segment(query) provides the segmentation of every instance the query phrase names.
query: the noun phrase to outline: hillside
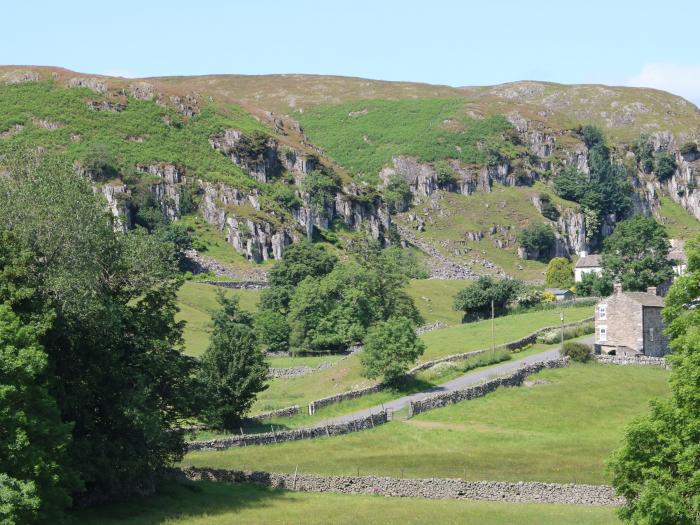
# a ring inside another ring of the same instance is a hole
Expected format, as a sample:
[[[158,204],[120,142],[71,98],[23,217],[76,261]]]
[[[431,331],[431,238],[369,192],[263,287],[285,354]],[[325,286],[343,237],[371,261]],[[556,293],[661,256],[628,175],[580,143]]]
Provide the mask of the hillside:
[[[615,161],[623,164],[634,191],[632,211],[656,214],[674,237],[687,238],[700,231],[700,192],[695,190],[700,156],[687,148],[700,138],[700,110],[683,99],[658,90],[590,85],[564,85],[529,81],[486,87],[456,87],[306,75],[165,77],[145,79],[128,79],[85,75],[57,68],[0,66],[0,154],[16,148],[41,146],[44,151],[62,153],[104,193],[110,208],[126,227],[147,223],[150,210],[159,209],[171,220],[186,216],[202,251],[215,246],[210,255],[235,269],[281,256],[286,245],[306,236],[341,247],[360,230],[385,243],[397,242],[399,236],[425,250],[435,275],[462,278],[487,273],[509,274],[537,282],[545,265],[518,245],[517,233],[529,224],[542,223],[555,232],[556,244],[549,255],[575,256],[580,250],[592,250],[622,216],[603,214],[595,230],[577,203],[560,199],[552,189],[552,181],[567,165],[588,172],[588,150],[577,129],[592,123],[603,131]],[[641,136],[647,136],[652,158],[667,151],[675,160],[675,172],[663,177],[641,165],[633,150]],[[222,255],[220,247],[228,242],[239,255]],[[557,213],[542,212],[545,200]]]

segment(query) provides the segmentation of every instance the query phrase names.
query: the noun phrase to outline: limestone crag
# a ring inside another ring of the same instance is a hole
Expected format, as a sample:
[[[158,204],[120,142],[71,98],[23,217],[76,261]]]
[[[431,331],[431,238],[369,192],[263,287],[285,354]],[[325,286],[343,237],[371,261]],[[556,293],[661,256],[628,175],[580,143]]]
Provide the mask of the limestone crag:
[[[101,187],[101,192],[106,199],[108,207],[115,219],[115,228],[124,231],[133,227],[133,218],[130,203],[131,194],[126,185],[127,184],[106,184]]]
[[[184,169],[176,165],[159,163],[157,164],[140,164],[136,166],[137,171],[159,177],[159,181],[151,185],[151,191],[154,198],[159,202],[164,213],[171,220],[177,220],[180,216],[180,189],[178,185],[184,182]]]
[[[228,129],[214,136],[209,139],[210,146],[228,156],[235,163],[260,182],[269,182],[281,174],[282,166],[278,154],[278,144],[276,140],[270,137],[251,137],[238,130]]]

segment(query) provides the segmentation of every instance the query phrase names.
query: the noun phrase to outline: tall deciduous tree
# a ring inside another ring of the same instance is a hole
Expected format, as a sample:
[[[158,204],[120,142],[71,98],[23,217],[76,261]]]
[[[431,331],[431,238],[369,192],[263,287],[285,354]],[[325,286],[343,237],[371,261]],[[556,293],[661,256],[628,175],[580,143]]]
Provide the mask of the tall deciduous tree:
[[[642,291],[649,286],[655,286],[669,280],[673,275],[672,263],[667,259],[670,246],[665,228],[651,217],[636,215],[629,219],[618,223],[613,233],[604,241],[603,248],[602,262],[605,274],[613,280],[620,280],[624,289]]]
[[[79,496],[92,501],[151,489],[154,471],[182,457],[184,449],[183,435],[172,431],[181,418],[193,415],[191,375],[195,362],[181,353],[181,324],[175,321],[178,280],[174,278],[175,260],[173,246],[143,232],[124,234],[115,231],[111,215],[87,181],[74,173],[71,165],[49,157],[41,159],[26,156],[10,164],[11,177],[0,179],[0,234],[11,235],[19,249],[0,254],[0,301],[7,302],[26,324],[48,309],[56,315],[40,340],[47,354],[49,374],[56,379],[48,387],[56,400],[63,420],[72,424],[72,443],[69,449],[69,463],[80,475],[86,492]],[[17,294],[18,285],[33,289],[31,296]]]
[[[515,299],[521,287],[521,282],[510,279],[503,279],[497,280],[487,276],[482,276],[476,281],[460,291],[455,297],[454,302],[454,309],[465,311],[465,318],[476,318],[490,316],[492,304],[497,315],[503,313],[508,303]]]
[[[561,257],[554,257],[548,264],[545,276],[546,285],[550,287],[555,287],[567,289],[574,285],[574,276],[572,263],[568,259]]]
[[[363,367],[363,375],[371,379],[381,377],[386,384],[395,384],[401,379],[415,360],[425,352],[425,345],[418,337],[411,321],[403,317],[396,317],[379,323],[370,329],[365,341],[364,347],[360,357]]]
[[[257,394],[268,387],[265,383],[268,370],[268,366],[263,353],[258,348],[252,315],[240,309],[237,297],[227,297],[220,293],[218,299],[222,308],[213,315],[213,329],[209,345],[202,358],[200,376],[206,399],[201,417],[210,426],[232,430],[237,428],[242,418],[248,411],[255,400]]]
[[[67,465],[67,450],[70,440],[70,425],[62,422],[56,401],[50,395],[47,388],[48,357],[38,340],[51,317],[44,318],[44,324],[24,324],[7,304],[0,304],[0,523],[11,525],[22,525],[32,523],[46,523],[58,521],[61,513],[70,503],[70,490],[77,487],[77,478]]]
[[[677,279],[670,289],[663,314],[673,353],[670,357],[673,366],[670,379],[672,395],[670,399],[652,402],[650,415],[638,419],[627,430],[623,447],[616,452],[611,461],[614,487],[628,500],[620,512],[620,518],[629,523],[651,525],[697,525],[700,514],[700,307],[700,238],[687,245],[688,257],[688,273]]]

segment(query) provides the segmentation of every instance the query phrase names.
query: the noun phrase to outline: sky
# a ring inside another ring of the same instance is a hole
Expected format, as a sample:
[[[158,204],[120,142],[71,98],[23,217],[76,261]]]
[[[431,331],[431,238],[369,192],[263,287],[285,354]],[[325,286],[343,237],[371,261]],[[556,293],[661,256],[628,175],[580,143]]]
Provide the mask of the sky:
[[[1,0],[3,25],[0,35],[0,64],[51,65],[88,73],[132,77],[226,73],[244,74],[297,73],[345,75],[387,80],[404,80],[456,86],[494,84],[525,79],[572,83],[597,83],[654,87],[676,93],[700,105],[700,37],[697,32],[700,9],[699,0],[619,0],[572,2],[561,0],[462,0],[373,0],[261,0],[239,1],[190,0],[101,2],[76,0]]]

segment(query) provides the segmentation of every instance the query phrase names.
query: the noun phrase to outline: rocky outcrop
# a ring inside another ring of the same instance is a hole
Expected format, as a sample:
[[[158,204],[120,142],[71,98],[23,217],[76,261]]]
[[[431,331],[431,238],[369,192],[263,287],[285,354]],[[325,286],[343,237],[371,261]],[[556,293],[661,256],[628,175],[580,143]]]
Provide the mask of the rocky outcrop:
[[[228,129],[223,132],[213,136],[209,140],[210,145],[227,156],[235,163],[260,182],[268,182],[280,175],[282,168],[278,155],[278,142],[272,138],[261,135],[249,136],[238,130]]]
[[[100,94],[103,94],[107,92],[107,85],[105,81],[101,79],[93,77],[75,77],[68,80],[67,87],[75,88],[77,87],[86,88]]]
[[[124,231],[133,227],[133,218],[130,203],[131,194],[126,185],[127,184],[106,184],[101,187],[101,192],[106,199],[108,207],[115,219],[115,228]]]
[[[126,104],[118,102],[114,102],[103,100],[99,101],[91,100],[86,102],[87,106],[92,110],[97,111],[104,111],[116,113],[123,112],[126,108]]]
[[[184,182],[184,168],[171,164],[156,163],[158,164],[140,164],[136,166],[137,171],[143,173],[147,173],[160,179],[159,181],[151,185],[151,192],[156,201],[160,204],[162,210],[169,220],[177,220],[180,216],[180,189],[178,185]]]
[[[291,243],[293,238],[290,232],[284,229],[276,228],[268,222],[257,222],[250,218],[228,216],[225,220],[227,228],[227,240],[236,250],[245,255],[248,259],[258,262],[270,259],[281,259],[285,247]]]

